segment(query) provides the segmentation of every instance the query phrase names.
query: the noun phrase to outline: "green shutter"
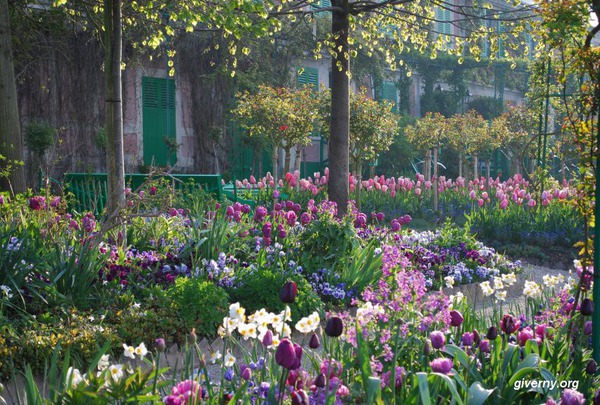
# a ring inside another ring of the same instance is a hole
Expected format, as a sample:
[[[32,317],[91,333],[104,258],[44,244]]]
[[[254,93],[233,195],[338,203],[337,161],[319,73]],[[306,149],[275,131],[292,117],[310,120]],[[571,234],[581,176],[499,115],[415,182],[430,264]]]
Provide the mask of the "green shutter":
[[[388,81],[383,81],[381,85],[377,86],[375,94],[377,100],[386,100],[394,103],[393,109],[392,109],[395,113],[398,109],[397,89],[394,82]]]
[[[451,25],[452,17],[452,11],[447,9],[442,8],[436,5],[435,10],[436,30],[439,35],[452,35],[452,23]]]
[[[498,59],[499,59],[503,58],[504,54],[504,47],[502,39],[499,36],[498,41]],[[497,21],[496,27],[497,33],[498,34],[502,33],[503,29],[502,25],[500,21]]]
[[[319,84],[318,69],[314,68],[303,68],[301,74],[297,74],[297,83],[299,87],[304,87],[302,86],[308,85],[313,86],[314,90],[318,90]]]
[[[153,164],[157,166],[164,166],[168,163],[172,165],[176,164],[176,154],[169,151],[164,142],[165,137],[175,140],[176,136],[175,84],[174,79],[167,79],[148,77],[142,77],[143,121],[143,159],[145,165]]]

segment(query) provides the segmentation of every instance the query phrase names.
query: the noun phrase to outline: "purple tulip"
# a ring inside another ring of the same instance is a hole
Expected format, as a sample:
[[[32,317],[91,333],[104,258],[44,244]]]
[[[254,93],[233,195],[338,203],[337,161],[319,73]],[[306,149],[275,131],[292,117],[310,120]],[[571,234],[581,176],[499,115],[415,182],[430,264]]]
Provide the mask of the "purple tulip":
[[[279,344],[276,350],[275,357],[276,363],[282,367],[291,370],[296,363],[296,352],[293,343],[288,339],[282,339]]]
[[[472,345],[474,341],[474,334],[471,332],[465,332],[462,336],[462,342],[463,346],[472,346]]]
[[[482,351],[480,352],[489,353],[490,349],[490,341],[486,339],[483,340],[482,339],[479,345],[479,349]]]
[[[325,374],[321,373],[315,378],[314,383],[314,385],[319,388],[321,388],[325,387],[326,381],[326,379]]]
[[[584,334],[589,336],[590,335],[592,334],[592,321],[587,321],[584,326]]]
[[[320,347],[320,341],[318,335],[315,333],[313,333],[310,338],[309,343],[309,347],[312,349],[316,349]]]
[[[430,333],[430,338],[432,347],[436,349],[440,349],[444,346],[446,339],[445,340],[445,335],[440,331],[434,331]]]
[[[507,314],[505,314],[502,318],[500,324],[500,329],[505,333],[510,335],[518,330],[520,326],[520,320],[519,320],[511,315]]]
[[[270,238],[272,233],[272,224],[269,222],[267,222],[263,225],[262,230],[264,238]]]
[[[325,328],[325,332],[328,336],[333,337],[338,337],[342,335],[343,331],[343,322],[341,318],[337,317],[331,317],[328,321]]]
[[[243,366],[241,367],[240,376],[241,378],[246,381],[249,381],[252,376],[252,370],[247,366]]]
[[[295,370],[301,367],[302,356],[303,354],[303,350],[301,346],[295,343],[293,345],[295,353],[295,359],[294,363],[291,368],[291,370]]]
[[[593,311],[593,302],[590,298],[586,298],[582,301],[580,309],[580,313],[585,316],[589,316],[592,315]]]
[[[162,338],[157,338],[155,341],[155,346],[158,352],[164,352],[166,348],[166,343],[164,339]]]
[[[464,318],[460,312],[456,310],[452,310],[451,312],[450,310],[450,325],[456,327],[460,326],[463,322]]]
[[[285,238],[287,234],[283,225],[284,224],[279,224],[277,228],[278,234],[277,233],[278,238],[283,239]]]
[[[583,394],[575,390],[569,389],[565,389],[562,394],[560,404],[563,405],[585,405],[585,399]]]
[[[309,398],[307,394],[304,390],[300,389],[299,389],[292,392],[291,397],[291,404],[294,405],[309,405]]]
[[[284,285],[280,293],[280,300],[284,303],[290,304],[294,302],[298,294],[297,290],[297,286],[295,282],[291,281],[287,281]]]
[[[400,230],[401,228],[401,226],[397,219],[395,219],[391,221],[391,230],[394,232],[396,232]]]
[[[273,339],[273,334],[271,330],[267,330],[264,336],[263,337],[262,342],[263,346],[267,347],[272,345]]]
[[[293,211],[288,211],[287,213],[286,211],[285,217],[286,221],[289,226],[294,226],[297,220],[297,216],[295,212]]]
[[[491,340],[495,340],[497,338],[498,334],[498,332],[497,327],[493,326],[491,326],[488,330],[487,334],[486,335],[487,339]]]
[[[444,374],[448,374],[451,370],[453,366],[453,362],[451,359],[447,358],[438,358],[433,360],[430,364],[432,371]]]

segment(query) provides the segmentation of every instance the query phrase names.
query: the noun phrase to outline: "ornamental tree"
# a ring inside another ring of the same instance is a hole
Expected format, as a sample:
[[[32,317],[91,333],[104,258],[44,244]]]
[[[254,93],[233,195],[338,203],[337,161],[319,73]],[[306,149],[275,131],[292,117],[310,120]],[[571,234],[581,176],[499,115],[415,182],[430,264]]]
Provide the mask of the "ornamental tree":
[[[449,129],[449,120],[439,113],[427,113],[424,117],[420,119],[413,125],[406,126],[405,133],[408,140],[418,149],[426,153],[424,161],[424,173],[426,181],[431,181],[433,178],[434,210],[438,210],[438,153],[440,149],[447,141],[447,133]],[[431,173],[431,166],[433,160],[433,177]]]
[[[238,120],[241,126],[248,131],[249,139],[256,138],[272,145],[272,158],[274,175],[276,182],[278,178],[279,148],[285,152],[284,173],[290,170],[291,149],[296,147],[296,154],[311,142],[310,136],[318,124],[319,119],[317,111],[316,95],[310,86],[306,86],[299,89],[277,88],[264,85],[260,85],[254,94],[247,91],[237,94],[238,102],[232,113]]]

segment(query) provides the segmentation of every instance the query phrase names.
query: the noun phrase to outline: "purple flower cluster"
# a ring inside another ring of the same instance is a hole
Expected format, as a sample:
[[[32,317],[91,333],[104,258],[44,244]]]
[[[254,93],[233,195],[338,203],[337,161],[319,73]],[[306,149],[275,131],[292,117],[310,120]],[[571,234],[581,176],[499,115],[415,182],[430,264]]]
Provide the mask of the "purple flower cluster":
[[[348,289],[345,283],[339,282],[335,282],[340,279],[340,275],[330,270],[323,268],[307,276],[307,279],[313,288],[313,290],[324,298],[332,298],[339,301],[356,297],[356,289],[352,288]]]

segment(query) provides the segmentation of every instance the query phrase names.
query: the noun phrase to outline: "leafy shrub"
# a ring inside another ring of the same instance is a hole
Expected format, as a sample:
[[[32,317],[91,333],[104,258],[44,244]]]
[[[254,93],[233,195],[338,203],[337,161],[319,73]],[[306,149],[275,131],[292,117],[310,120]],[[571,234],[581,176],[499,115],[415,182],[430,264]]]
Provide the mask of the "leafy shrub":
[[[196,333],[200,336],[207,336],[211,337],[215,335],[218,327],[221,323],[224,316],[228,313],[229,299],[227,292],[213,283],[195,278],[190,278],[180,277],[175,282],[168,290],[167,293],[171,299],[174,312],[170,316],[175,316],[182,320],[187,331],[196,328]]]
[[[338,257],[348,256],[354,247],[356,247],[359,243],[353,223],[351,218],[347,217],[341,222],[336,219],[328,216],[321,216],[320,218],[309,223],[304,231],[301,246],[300,246],[302,261],[305,267],[319,268],[324,267],[332,267]]]
[[[82,314],[75,309],[66,310],[56,309],[53,314],[49,312],[40,320],[29,318],[18,324],[6,325],[0,331],[1,340],[0,361],[0,379],[7,379],[13,371],[11,366],[21,370],[25,364],[30,365],[33,371],[38,373],[43,371],[46,360],[51,357],[55,349],[59,346],[59,357],[64,356],[65,351],[69,349],[72,362],[80,367],[85,366],[93,359],[100,348],[108,341],[116,348],[118,340],[113,328],[102,321],[101,315],[88,312]]]
[[[53,145],[57,132],[58,131],[47,123],[37,122],[30,122],[26,128],[26,137],[29,150],[35,153],[39,156],[43,156],[48,149]]]
[[[247,313],[252,313],[263,308],[272,312],[279,312],[285,309],[285,304],[280,301],[280,293],[282,288],[286,281],[291,280],[297,283],[298,295],[294,303],[289,305],[294,322],[301,318],[321,309],[322,303],[310,284],[305,278],[299,275],[288,276],[284,273],[280,271],[263,268],[259,268],[239,277],[241,279],[241,283],[235,287],[228,290],[231,298],[231,302],[240,302],[240,305],[245,308]]]

